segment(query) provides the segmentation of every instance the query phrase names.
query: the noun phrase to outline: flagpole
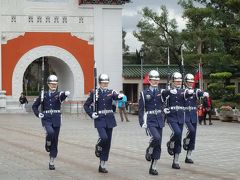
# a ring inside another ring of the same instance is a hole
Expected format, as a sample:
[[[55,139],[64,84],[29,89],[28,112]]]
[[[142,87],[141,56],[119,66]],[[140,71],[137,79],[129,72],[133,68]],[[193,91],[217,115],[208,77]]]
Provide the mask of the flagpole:
[[[202,67],[202,63],[200,59],[199,68],[200,77],[199,80],[199,87],[202,91],[203,89],[203,76]]]

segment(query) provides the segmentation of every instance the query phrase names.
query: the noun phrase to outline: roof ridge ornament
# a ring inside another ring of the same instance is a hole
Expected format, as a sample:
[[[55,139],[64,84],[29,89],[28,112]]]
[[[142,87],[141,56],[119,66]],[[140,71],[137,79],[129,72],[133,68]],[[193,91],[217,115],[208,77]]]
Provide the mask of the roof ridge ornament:
[[[126,3],[128,3],[131,1],[129,0],[79,0],[79,5],[86,4],[100,4],[115,5],[122,5]]]

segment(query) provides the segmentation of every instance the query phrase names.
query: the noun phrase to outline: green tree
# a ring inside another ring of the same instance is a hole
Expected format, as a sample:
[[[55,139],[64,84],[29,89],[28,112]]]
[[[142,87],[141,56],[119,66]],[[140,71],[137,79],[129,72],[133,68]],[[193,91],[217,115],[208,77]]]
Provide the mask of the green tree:
[[[239,49],[240,37],[240,28],[239,17],[240,1],[236,0],[224,0],[226,1],[218,0],[180,0],[179,3],[184,9],[183,17],[187,18],[187,29],[183,30],[182,34],[189,48],[189,53],[187,59],[188,64],[194,64],[194,63],[203,61],[206,72],[208,75],[212,72],[228,71],[233,73],[237,71],[240,67],[239,63],[240,57]]]
[[[172,64],[177,64],[181,67],[181,58],[180,56],[182,44],[180,33],[177,29],[177,24],[175,19],[169,19],[168,11],[165,6],[161,6],[161,13],[159,14],[152,10],[147,7],[143,8],[141,12],[143,18],[140,21],[137,25],[138,30],[134,32],[134,36],[140,41],[143,42],[142,51],[143,49],[145,54],[144,63],[150,63],[167,64],[167,49],[169,46],[170,52],[170,58]]]
[[[122,31],[122,46],[123,54],[125,54],[129,52],[129,47],[126,43],[125,40],[125,36],[126,38],[127,32],[123,30]]]

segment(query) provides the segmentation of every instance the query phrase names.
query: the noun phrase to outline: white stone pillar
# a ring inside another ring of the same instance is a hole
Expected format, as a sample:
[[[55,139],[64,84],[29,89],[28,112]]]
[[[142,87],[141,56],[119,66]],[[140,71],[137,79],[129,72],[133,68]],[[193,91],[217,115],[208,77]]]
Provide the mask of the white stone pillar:
[[[2,6],[0,6],[0,90],[2,90],[2,23],[1,25],[2,19],[2,13],[1,15],[2,10]]]

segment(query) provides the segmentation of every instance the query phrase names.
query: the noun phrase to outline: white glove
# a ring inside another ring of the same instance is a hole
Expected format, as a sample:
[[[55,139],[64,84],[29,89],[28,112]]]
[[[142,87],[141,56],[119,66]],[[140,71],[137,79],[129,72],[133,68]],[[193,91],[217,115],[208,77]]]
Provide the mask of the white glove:
[[[165,114],[169,114],[170,112],[169,108],[164,108],[163,110]]]
[[[194,90],[193,89],[189,89],[188,92],[188,94],[193,94],[194,92]]]
[[[177,90],[175,89],[171,89],[170,92],[172,94],[177,94]]]
[[[124,95],[123,94],[119,94],[118,97],[119,99],[124,97]]]
[[[70,91],[65,91],[65,95],[68,96],[70,95]]]
[[[205,97],[209,97],[209,93],[208,92],[204,92],[203,95]]]
[[[43,113],[39,113],[38,116],[39,118],[43,118],[44,116],[44,114]]]
[[[147,124],[145,122],[142,126],[142,128],[146,129],[147,128]]]
[[[95,112],[93,112],[92,117],[94,119],[98,118],[100,116]]]

